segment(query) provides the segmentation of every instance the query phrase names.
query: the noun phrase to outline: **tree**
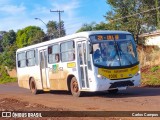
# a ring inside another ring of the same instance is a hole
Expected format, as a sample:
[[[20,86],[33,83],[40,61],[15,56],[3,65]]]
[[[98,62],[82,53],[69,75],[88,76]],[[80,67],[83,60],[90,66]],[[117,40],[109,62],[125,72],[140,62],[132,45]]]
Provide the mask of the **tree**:
[[[0,31],[0,52],[2,52],[3,51],[2,44],[3,35],[8,32],[4,31]]]
[[[87,31],[91,31],[95,30],[94,27],[95,29],[95,24],[97,24],[93,22],[90,24],[83,24],[82,26],[77,32]]]
[[[100,22],[100,23],[95,25],[93,29],[96,30],[108,30],[109,29],[108,24],[104,23],[105,22]]]
[[[61,35],[60,36],[62,37],[66,35],[66,32],[64,26],[64,21],[61,21],[60,25],[61,23]],[[59,26],[59,25],[58,24],[58,26]]]
[[[156,24],[158,29],[160,29],[160,13],[159,11],[160,7],[158,10],[158,6],[160,6],[160,0],[158,4],[158,0],[155,0],[156,13]]]
[[[59,23],[58,23],[55,21],[49,21],[47,24],[47,32],[48,36],[52,39],[64,36],[66,35],[64,27],[64,23],[65,22],[61,21],[61,36],[59,36]]]
[[[1,54],[0,55],[0,64],[4,66],[7,66],[12,69],[13,68],[15,67],[16,61],[15,63],[16,57],[16,50],[17,48],[15,43],[16,39],[16,34],[13,30],[9,30],[9,32],[4,32],[1,42],[1,43],[3,50]]]
[[[58,26],[56,21],[49,21],[47,24],[47,32],[48,36],[51,36],[49,37],[53,39],[54,38],[58,38],[59,37],[58,32]]]
[[[10,32],[6,32],[3,36],[1,44],[4,51],[8,46],[11,46],[16,40],[16,33],[12,30],[8,31]]]
[[[17,47],[19,48],[23,47],[37,43],[38,43],[42,42],[45,35],[43,31],[42,31],[40,27],[33,26],[29,26],[21,30],[18,30],[16,40]]]
[[[16,44],[12,44],[14,45],[7,46],[5,50],[4,49],[3,53],[0,54],[0,65],[6,66],[11,69],[14,68],[15,68],[16,64],[16,52],[17,48]]]
[[[154,7],[154,1],[142,0],[107,0],[107,3],[111,5],[113,9],[112,10],[112,11],[107,12],[106,16],[106,20],[109,21],[110,29],[121,30],[123,30],[131,32],[134,34],[136,39],[138,39],[138,35],[144,32],[145,31],[149,30],[155,26],[155,10],[149,11],[148,12],[146,11]]]

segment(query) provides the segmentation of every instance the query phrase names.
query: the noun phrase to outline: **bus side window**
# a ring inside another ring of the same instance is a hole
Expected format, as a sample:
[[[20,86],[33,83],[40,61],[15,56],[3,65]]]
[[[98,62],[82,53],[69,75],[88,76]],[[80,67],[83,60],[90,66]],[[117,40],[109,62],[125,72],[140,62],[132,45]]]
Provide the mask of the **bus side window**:
[[[74,41],[66,41],[68,42],[61,43],[60,50],[61,48],[61,61],[64,62],[71,61],[75,60],[75,50]]]
[[[26,53],[24,52],[20,53],[17,54],[18,67],[23,68],[21,67],[26,67]]]
[[[50,46],[48,48],[48,61],[50,64],[54,63],[58,63],[60,60],[60,53],[59,44],[54,44],[56,45]]]
[[[30,50],[25,53],[27,53],[27,57],[26,62],[27,66],[34,66],[36,61],[35,60],[35,50]]]

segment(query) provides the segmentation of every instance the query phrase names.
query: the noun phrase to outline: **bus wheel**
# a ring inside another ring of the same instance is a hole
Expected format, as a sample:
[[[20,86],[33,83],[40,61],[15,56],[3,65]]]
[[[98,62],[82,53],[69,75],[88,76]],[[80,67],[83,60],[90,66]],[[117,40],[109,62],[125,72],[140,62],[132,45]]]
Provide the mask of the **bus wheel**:
[[[109,90],[107,91],[111,94],[116,94],[118,91],[118,89],[114,89],[113,90]]]
[[[78,83],[75,77],[74,76],[71,80],[70,87],[72,95],[76,97],[80,97],[81,93],[79,90]]]
[[[32,94],[37,94],[38,92],[34,78],[31,78],[30,85],[30,89]]]

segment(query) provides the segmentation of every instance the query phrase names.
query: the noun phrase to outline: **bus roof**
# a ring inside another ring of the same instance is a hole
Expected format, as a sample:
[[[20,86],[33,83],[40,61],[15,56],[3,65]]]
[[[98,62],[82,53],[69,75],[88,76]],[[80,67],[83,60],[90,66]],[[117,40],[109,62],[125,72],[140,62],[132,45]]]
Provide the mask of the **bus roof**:
[[[66,40],[70,40],[70,39],[83,37],[84,38],[89,38],[90,35],[95,34],[116,34],[114,33],[121,34],[132,34],[129,32],[125,31],[111,30],[105,30],[101,31],[89,31],[81,32],[70,35],[69,35],[62,37],[54,39],[40,43],[36,44],[21,48],[18,49],[17,52],[23,51],[24,50],[36,48],[47,45],[52,44],[58,42],[60,42]]]

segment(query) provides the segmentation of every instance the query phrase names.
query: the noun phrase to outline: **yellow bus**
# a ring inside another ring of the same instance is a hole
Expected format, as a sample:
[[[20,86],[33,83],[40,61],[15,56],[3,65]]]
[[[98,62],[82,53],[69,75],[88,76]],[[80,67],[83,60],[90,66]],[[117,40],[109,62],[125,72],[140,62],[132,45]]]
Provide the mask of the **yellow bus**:
[[[124,31],[110,31],[107,30],[103,31],[92,31],[82,32],[55,39],[37,44],[18,49],[16,52],[16,62],[18,82],[18,86],[25,88],[30,89],[33,94],[37,94],[41,90],[45,91],[56,90],[66,90],[71,92],[73,96],[80,96],[83,91],[91,92],[100,91],[107,91],[110,93],[116,93],[120,90],[124,90],[129,87],[138,86],[140,85],[140,73],[138,57],[136,49],[136,45],[133,37],[131,33]]]

